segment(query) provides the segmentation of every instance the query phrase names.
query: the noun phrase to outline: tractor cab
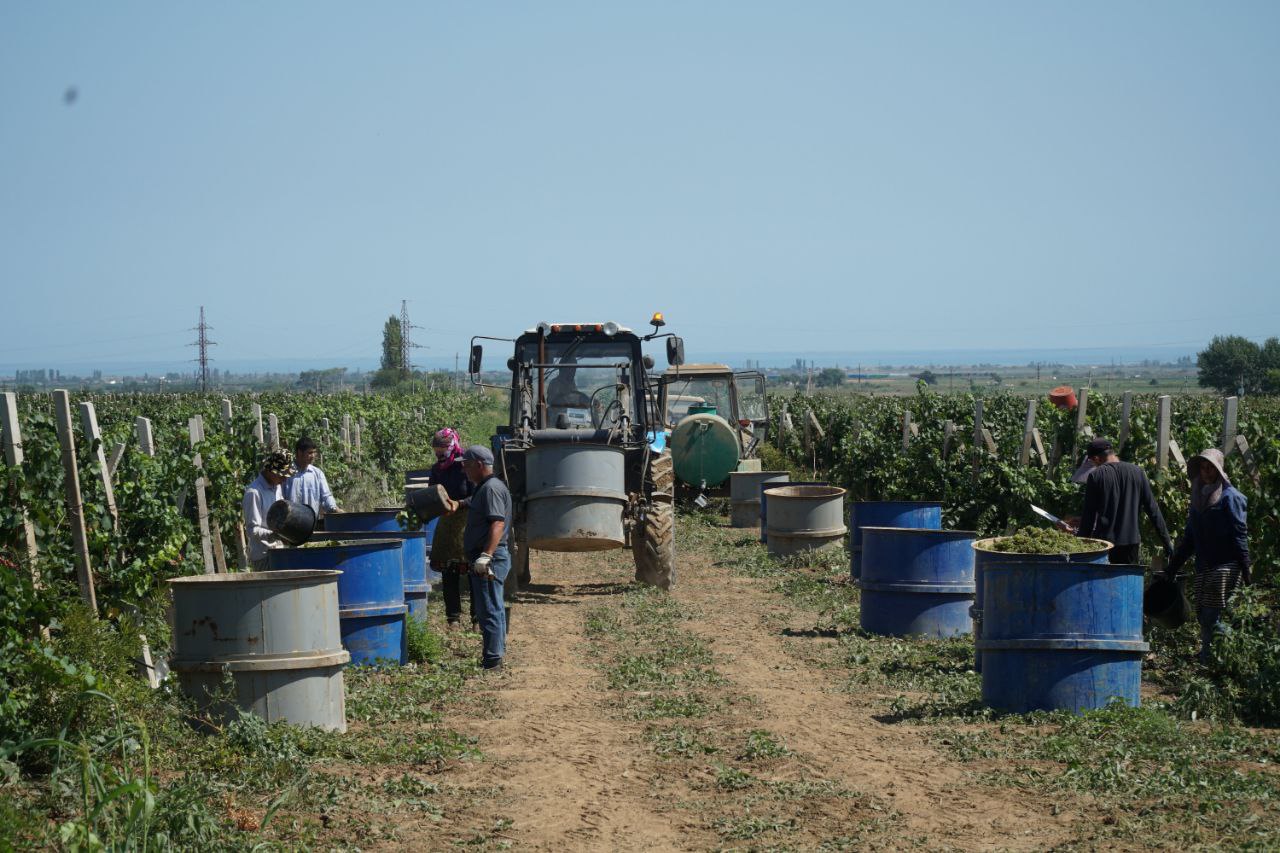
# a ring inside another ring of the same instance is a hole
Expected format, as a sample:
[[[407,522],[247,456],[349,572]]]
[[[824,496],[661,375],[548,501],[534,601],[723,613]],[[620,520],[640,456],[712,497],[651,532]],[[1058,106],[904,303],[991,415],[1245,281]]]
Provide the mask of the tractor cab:
[[[509,422],[492,437],[498,472],[513,494],[517,548],[516,569],[527,578],[529,549],[570,552],[630,547],[635,551],[638,580],[665,587],[671,583],[674,561],[671,461],[662,449],[661,380],[650,375],[655,360],[643,352],[645,342],[665,338],[668,365],[683,364],[683,340],[659,329],[665,324],[661,314],[653,315],[653,332],[643,336],[616,323],[541,323],[513,339],[473,337],[469,369],[474,384],[481,385],[482,340],[502,340],[512,345],[509,385],[499,386],[510,392]]]

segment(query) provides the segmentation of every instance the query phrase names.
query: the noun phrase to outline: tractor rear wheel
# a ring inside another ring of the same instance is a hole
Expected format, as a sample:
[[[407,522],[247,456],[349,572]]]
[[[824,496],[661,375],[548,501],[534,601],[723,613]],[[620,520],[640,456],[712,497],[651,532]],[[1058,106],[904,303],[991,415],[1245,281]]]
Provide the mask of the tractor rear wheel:
[[[653,502],[646,508],[643,519],[633,534],[633,553],[636,567],[635,576],[638,582],[669,590],[675,578],[674,505],[669,502]]]

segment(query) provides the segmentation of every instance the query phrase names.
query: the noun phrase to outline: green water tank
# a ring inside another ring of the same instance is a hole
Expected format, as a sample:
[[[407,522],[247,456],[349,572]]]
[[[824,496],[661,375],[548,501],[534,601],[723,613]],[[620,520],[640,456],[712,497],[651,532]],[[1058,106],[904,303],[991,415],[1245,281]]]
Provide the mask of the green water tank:
[[[737,468],[739,460],[739,446],[736,432],[725,419],[715,414],[703,412],[689,415],[682,419],[672,432],[669,442],[676,476],[679,481],[695,488],[703,487],[712,488],[722,485]]]

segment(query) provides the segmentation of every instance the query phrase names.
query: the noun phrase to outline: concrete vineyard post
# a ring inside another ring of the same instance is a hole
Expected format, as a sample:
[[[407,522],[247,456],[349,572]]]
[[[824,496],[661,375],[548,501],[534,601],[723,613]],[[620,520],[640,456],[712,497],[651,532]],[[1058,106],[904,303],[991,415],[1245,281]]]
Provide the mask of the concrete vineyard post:
[[[74,560],[82,599],[93,615],[97,619],[96,595],[92,569],[89,556],[86,527],[83,515],[84,510],[79,480],[70,407],[69,395],[66,390],[58,389],[53,394],[58,436],[62,457],[68,516],[72,531]]]
[[[1185,468],[1186,464],[1185,458],[1180,446],[1176,440],[1170,438],[1169,446],[1169,450],[1173,461],[1176,467],[1180,470]]]
[[[1124,391],[1122,399],[1122,406],[1120,432],[1116,449],[1117,455],[1121,452],[1127,443],[1130,435],[1130,423],[1133,399],[1133,391]]]
[[[259,446],[265,445],[263,425],[262,409],[260,404],[255,403],[251,405],[251,414],[253,421],[253,435]]]
[[[85,439],[89,442],[99,467],[100,477],[104,491],[104,499],[107,509],[114,523],[118,527],[119,516],[115,501],[110,469],[108,466],[97,419],[95,405],[91,402],[83,402],[79,404],[82,429]]]
[[[201,475],[195,480],[195,488],[203,563],[206,575],[215,573],[215,562],[213,554],[208,508],[205,489],[206,479]],[[197,415],[189,420],[189,438],[193,449],[203,438],[203,430],[202,419]],[[193,464],[198,469],[202,468],[203,462],[200,454],[196,453],[193,458]]]
[[[156,456],[151,422],[148,418],[139,416],[135,420],[135,430],[138,442],[140,452],[147,456],[152,457]]]
[[[5,392],[0,400],[0,429],[3,433],[4,453],[7,466],[16,473],[24,461],[21,432],[17,409],[16,396],[13,392]],[[38,576],[34,563],[38,555],[38,551],[34,526],[24,505],[22,511],[22,520],[27,557],[32,563],[31,569],[33,581],[39,587]]]
[[[1225,457],[1229,455],[1234,447],[1234,442],[1237,431],[1238,405],[1238,397],[1230,396],[1224,400],[1224,407],[1221,451]]]
[[[972,459],[972,476],[975,481],[979,478],[981,465],[980,455],[984,440],[983,431],[983,402],[980,398],[975,400]]]
[[[912,420],[910,410],[904,410],[902,421],[902,449],[904,452],[909,450],[910,444]]]
[[[233,433],[233,410],[231,400],[224,398],[220,404],[220,412],[224,430],[229,435]]]
[[[352,443],[355,456],[358,461],[362,455],[361,440],[361,426],[358,422],[352,425]]]
[[[944,421],[943,434],[942,457],[944,462],[948,459],[956,428],[954,421],[950,420]]]
[[[324,417],[320,419],[320,424],[322,435],[327,438],[330,430],[330,422],[328,417]]]
[[[1168,468],[1170,434],[1171,400],[1170,395],[1161,395],[1158,399],[1157,426],[1157,451],[1156,458],[1158,470],[1162,471]]]
[[[281,449],[278,417],[273,413],[268,413],[268,421],[270,448],[273,452]]]
[[[344,414],[342,418],[341,433],[341,440],[343,447],[343,457],[344,461],[350,461],[351,455],[351,450],[350,446],[351,438],[351,419],[349,414]]]
[[[1036,400],[1033,398],[1028,400],[1027,412],[1025,418],[1024,431],[1019,459],[1019,465],[1024,468],[1029,464],[1035,426]]]

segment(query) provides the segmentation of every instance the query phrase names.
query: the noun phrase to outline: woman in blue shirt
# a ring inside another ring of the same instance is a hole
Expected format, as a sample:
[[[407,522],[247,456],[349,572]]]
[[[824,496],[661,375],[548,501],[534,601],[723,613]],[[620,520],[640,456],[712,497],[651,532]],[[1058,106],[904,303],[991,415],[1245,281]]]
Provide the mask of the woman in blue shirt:
[[[1222,612],[1237,586],[1250,582],[1250,560],[1247,535],[1247,498],[1233,487],[1224,470],[1222,453],[1216,449],[1207,449],[1188,461],[1188,473],[1191,480],[1191,499],[1185,531],[1165,572],[1172,580],[1191,555],[1195,554],[1195,572],[1193,580],[1194,601],[1201,630],[1200,662],[1209,663],[1211,640]]]

